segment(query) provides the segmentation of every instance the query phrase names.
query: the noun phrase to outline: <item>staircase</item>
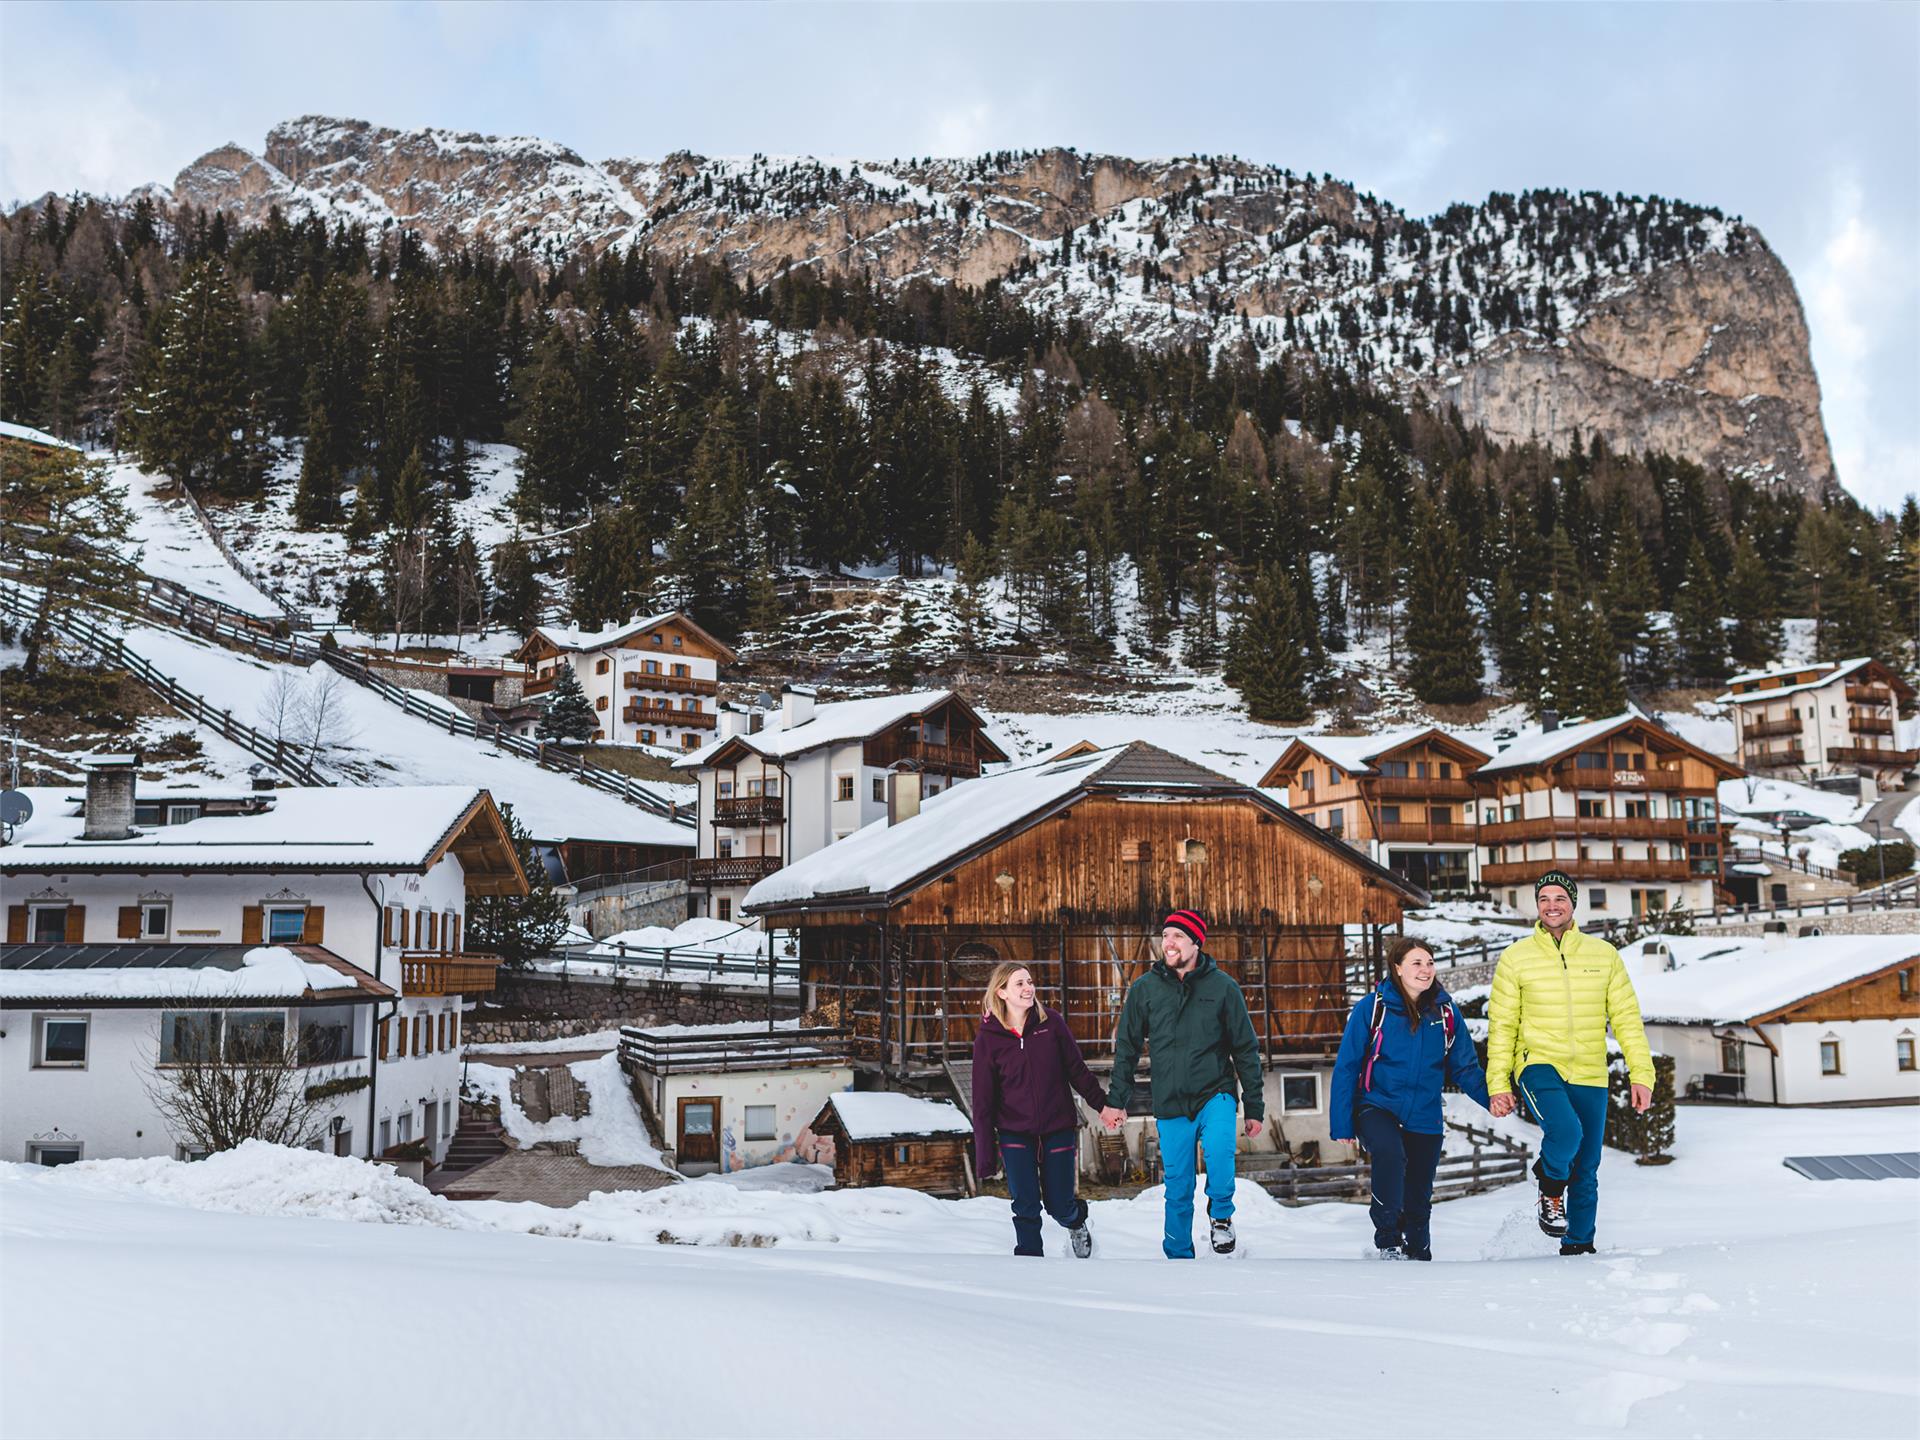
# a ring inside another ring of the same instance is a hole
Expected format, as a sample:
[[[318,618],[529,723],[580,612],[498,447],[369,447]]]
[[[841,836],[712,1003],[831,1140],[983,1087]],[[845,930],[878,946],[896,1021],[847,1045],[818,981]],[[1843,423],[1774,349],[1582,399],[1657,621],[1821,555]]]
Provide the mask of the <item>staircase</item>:
[[[470,1111],[463,1105],[460,1123],[449,1145],[445,1159],[436,1173],[443,1176],[470,1171],[506,1152],[502,1126],[482,1113]]]

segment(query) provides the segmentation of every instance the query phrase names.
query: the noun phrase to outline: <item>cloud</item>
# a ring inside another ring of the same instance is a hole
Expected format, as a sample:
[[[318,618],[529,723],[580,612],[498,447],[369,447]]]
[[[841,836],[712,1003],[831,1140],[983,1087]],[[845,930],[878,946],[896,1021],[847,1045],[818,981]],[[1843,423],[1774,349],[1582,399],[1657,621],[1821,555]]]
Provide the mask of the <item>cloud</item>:
[[[1803,284],[1814,364],[1821,383],[1824,415],[1840,481],[1863,502],[1882,508],[1897,506],[1915,488],[1920,437],[1897,432],[1913,424],[1907,396],[1916,378],[1914,337],[1884,323],[1889,316],[1910,312],[1914,284],[1907,264],[1886,241],[1867,207],[1866,195],[1854,171],[1845,167],[1833,177],[1825,241]]]

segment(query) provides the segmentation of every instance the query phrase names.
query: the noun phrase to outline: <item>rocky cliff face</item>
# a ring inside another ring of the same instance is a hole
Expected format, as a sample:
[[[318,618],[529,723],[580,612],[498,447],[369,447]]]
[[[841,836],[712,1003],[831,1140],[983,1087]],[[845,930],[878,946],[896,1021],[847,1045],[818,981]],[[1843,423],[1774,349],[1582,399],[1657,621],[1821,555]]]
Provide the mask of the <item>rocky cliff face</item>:
[[[228,145],[187,166],[173,184],[174,198],[259,223],[275,205],[287,216],[411,227],[433,244],[477,242],[554,263],[581,250],[642,246],[669,262],[707,256],[760,283],[795,265],[869,274],[884,282],[999,283],[1024,301],[1151,344],[1202,339],[1222,348],[1248,344],[1270,359],[1291,348],[1459,411],[1498,439],[1554,442],[1599,434],[1617,449],[1675,453],[1815,494],[1836,485],[1802,311],[1790,277],[1756,231],[1716,212],[1675,202],[1547,192],[1502,196],[1421,221],[1334,180],[1226,159],[1142,161],[1058,149],[958,159],[829,163],[805,158],[710,159],[688,154],[590,163],[560,144],[309,117],[274,128],[261,155]]]

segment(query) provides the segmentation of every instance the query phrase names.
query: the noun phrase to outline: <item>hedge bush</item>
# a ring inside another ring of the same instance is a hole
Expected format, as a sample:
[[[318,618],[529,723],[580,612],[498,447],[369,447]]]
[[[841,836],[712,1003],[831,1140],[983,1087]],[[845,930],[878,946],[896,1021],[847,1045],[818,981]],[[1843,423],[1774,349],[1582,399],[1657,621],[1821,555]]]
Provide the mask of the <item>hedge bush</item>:
[[[1616,1051],[1609,1055],[1609,1105],[1607,1113],[1605,1144],[1633,1154],[1640,1164],[1662,1162],[1671,1158],[1670,1150],[1675,1140],[1675,1065],[1672,1056],[1654,1053],[1655,1079],[1652,1104],[1643,1115],[1632,1111],[1631,1088],[1625,1057]]]

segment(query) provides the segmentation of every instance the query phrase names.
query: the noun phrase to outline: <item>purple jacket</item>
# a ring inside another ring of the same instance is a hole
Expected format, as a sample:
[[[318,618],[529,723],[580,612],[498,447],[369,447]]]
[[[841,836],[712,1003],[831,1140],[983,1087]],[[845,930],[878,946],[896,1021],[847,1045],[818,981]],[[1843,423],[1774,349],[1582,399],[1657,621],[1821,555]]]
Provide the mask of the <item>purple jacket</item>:
[[[1057,1012],[1048,1012],[1044,1020],[1035,1020],[1030,1014],[1025,1034],[1015,1034],[990,1013],[983,1018],[975,1041],[972,1077],[972,1114],[978,1175],[983,1179],[994,1173],[997,1163],[997,1130],[1038,1135],[1077,1128],[1078,1120],[1071,1093],[1077,1091],[1096,1111],[1106,1103],[1104,1091],[1086,1065],[1066,1023]]]

